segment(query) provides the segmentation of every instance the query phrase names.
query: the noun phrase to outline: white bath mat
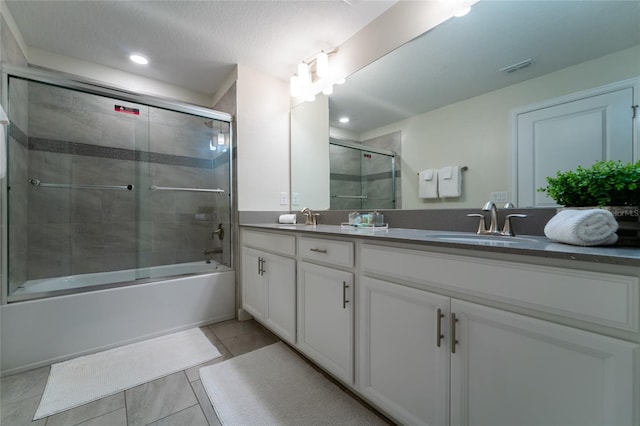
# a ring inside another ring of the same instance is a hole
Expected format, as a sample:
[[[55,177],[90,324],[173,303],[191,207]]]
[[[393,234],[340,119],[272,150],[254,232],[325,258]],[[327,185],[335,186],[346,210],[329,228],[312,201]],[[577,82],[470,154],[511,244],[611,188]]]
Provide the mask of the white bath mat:
[[[200,368],[199,373],[203,384],[221,423],[226,426],[291,425],[386,425],[384,421],[368,410],[310,366],[283,344],[280,342],[220,363]]]
[[[81,357],[52,365],[45,389],[38,408],[33,420],[42,418],[82,405],[136,386],[209,361],[222,355],[199,328],[187,330]]]

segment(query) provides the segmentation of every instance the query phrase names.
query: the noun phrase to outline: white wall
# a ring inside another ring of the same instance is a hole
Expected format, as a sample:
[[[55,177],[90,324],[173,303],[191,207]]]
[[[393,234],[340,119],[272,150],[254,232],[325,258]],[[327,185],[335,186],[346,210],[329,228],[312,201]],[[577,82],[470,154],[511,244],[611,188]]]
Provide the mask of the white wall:
[[[290,181],[289,140],[289,118],[290,104],[288,83],[268,76],[242,65],[238,65],[236,134],[237,140],[237,165],[238,185],[237,198],[239,211],[289,211],[289,201],[284,205],[280,205],[280,192],[289,192]]]
[[[511,171],[511,111],[516,108],[573,93],[640,76],[640,45],[534,79],[429,112],[362,134],[360,141],[399,130],[402,132],[402,191],[403,209],[479,207],[487,201],[492,191],[511,191],[510,185]],[[424,200],[417,197],[417,173],[426,168],[454,165],[468,166],[469,170],[463,173],[463,195],[460,199],[434,200]]]

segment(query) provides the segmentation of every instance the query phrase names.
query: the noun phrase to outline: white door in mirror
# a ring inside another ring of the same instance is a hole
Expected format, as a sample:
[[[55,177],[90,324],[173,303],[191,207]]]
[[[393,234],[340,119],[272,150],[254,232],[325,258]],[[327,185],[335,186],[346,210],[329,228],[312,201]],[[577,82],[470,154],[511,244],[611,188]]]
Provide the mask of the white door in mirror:
[[[537,188],[546,187],[546,176],[555,176],[558,171],[574,170],[578,165],[587,167],[598,161],[613,160],[631,161],[633,157],[633,123],[631,105],[633,105],[633,87],[624,87],[604,93],[598,89],[601,93],[594,96],[594,90],[574,95],[574,101],[568,103],[566,97],[549,102],[547,107],[517,115],[516,151],[517,155],[517,207],[556,207],[556,203],[544,193],[537,192]]]

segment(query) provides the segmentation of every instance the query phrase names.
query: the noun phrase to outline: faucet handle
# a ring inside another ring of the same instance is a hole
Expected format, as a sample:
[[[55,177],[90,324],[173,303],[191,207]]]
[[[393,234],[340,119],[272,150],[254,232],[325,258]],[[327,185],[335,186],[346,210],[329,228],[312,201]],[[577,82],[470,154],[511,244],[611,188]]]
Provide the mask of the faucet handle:
[[[479,217],[480,219],[479,226],[477,232],[477,234],[485,234],[488,232],[486,226],[486,220],[484,215],[476,213],[471,213],[473,214],[467,214],[468,217]]]
[[[508,214],[510,215],[506,215],[503,229],[501,233],[502,235],[509,236],[515,236],[515,234],[512,229],[511,220],[513,218],[525,218],[528,216],[525,214]]]

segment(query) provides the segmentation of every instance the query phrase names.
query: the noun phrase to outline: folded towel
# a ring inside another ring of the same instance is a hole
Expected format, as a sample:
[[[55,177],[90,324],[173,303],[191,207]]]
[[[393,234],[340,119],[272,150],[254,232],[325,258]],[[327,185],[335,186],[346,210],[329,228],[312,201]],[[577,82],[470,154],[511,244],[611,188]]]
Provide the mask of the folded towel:
[[[419,172],[419,198],[438,198],[438,183],[437,170],[433,169],[427,169]]]
[[[284,224],[296,224],[296,214],[283,214],[279,216],[279,223]]]
[[[453,197],[460,197],[462,194],[462,183],[461,168],[458,166],[447,166],[438,170],[438,190],[440,198]]]
[[[547,223],[544,229],[545,234],[550,240],[568,244],[583,246],[611,245],[616,243],[618,238],[615,232],[618,228],[618,224],[611,212],[603,209],[586,209],[582,210],[574,209],[566,209],[559,212]]]

